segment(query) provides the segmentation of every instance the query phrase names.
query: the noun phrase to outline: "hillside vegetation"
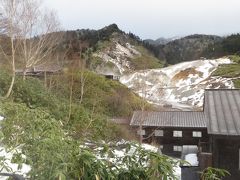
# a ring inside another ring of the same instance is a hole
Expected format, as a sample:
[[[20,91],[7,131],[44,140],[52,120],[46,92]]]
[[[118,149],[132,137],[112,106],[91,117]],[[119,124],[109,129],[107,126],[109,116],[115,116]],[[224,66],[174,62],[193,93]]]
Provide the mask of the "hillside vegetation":
[[[82,73],[78,71],[71,71],[48,79],[48,87],[46,88],[41,80],[29,77],[24,82],[21,77],[17,77],[12,93],[9,99],[1,100],[0,105],[0,115],[5,117],[5,120],[1,121],[1,142],[9,149],[19,149],[20,151],[14,151],[12,162],[18,163],[20,168],[22,163],[30,165],[31,169],[29,176],[33,179],[53,179],[58,178],[65,179],[88,178],[92,179],[95,175],[103,178],[118,176],[109,172],[111,167],[103,162],[97,160],[91,149],[87,148],[79,148],[86,142],[113,142],[123,139],[129,139],[129,132],[113,124],[110,119],[117,116],[125,117],[129,117],[134,109],[139,109],[143,100],[131,92],[124,86],[118,82],[110,80],[89,71]],[[1,97],[5,94],[11,78],[8,73],[1,69],[0,74],[0,93]],[[80,76],[84,76],[84,93],[80,93],[81,85]],[[4,164],[4,158],[0,162]]]
[[[129,66],[129,70],[160,67],[162,63],[149,51],[142,46],[136,39],[118,29],[117,25],[111,25],[99,30],[82,30],[62,32],[57,32],[63,35],[60,43],[54,50],[49,58],[39,64],[45,66],[58,64],[63,68],[61,73],[45,78],[40,78],[27,77],[25,81],[21,76],[16,76],[11,94],[7,99],[3,98],[10,86],[12,75],[16,71],[11,72],[13,67],[8,60],[14,56],[17,70],[22,68],[19,53],[20,49],[16,49],[16,53],[12,54],[10,47],[10,38],[1,36],[1,43],[7,56],[0,58],[0,116],[5,118],[1,122],[2,131],[0,135],[2,147],[13,154],[11,161],[19,165],[20,170],[24,163],[32,167],[28,175],[31,179],[120,179],[124,178],[129,179],[134,173],[135,179],[153,177],[153,172],[157,171],[162,176],[174,177],[173,168],[163,171],[155,166],[146,166],[142,169],[143,161],[149,161],[164,162],[163,166],[173,166],[177,164],[167,157],[154,153],[150,154],[140,148],[138,153],[128,157],[136,160],[117,159],[122,165],[118,168],[107,160],[114,157],[111,152],[115,149],[108,146],[108,142],[114,143],[122,139],[135,140],[135,135],[125,129],[113,123],[111,119],[117,117],[130,118],[134,110],[139,110],[143,104],[148,108],[153,108],[147,102],[132,92],[128,88],[116,81],[108,80],[104,76],[95,73],[98,67],[107,64],[111,68],[116,67],[119,59],[124,59]],[[109,158],[106,160],[99,160],[94,148],[92,148],[91,144],[104,150],[99,152]],[[104,53],[113,59],[104,63],[104,58],[93,56],[98,53]],[[5,157],[0,156],[0,164],[11,173],[11,170],[5,162]],[[143,158],[138,160],[140,152]],[[115,50],[116,57],[111,54]],[[29,38],[29,42],[34,41]],[[127,165],[128,170],[124,169]]]
[[[213,76],[219,76],[227,78],[232,78],[233,80],[233,81],[235,88],[240,88],[240,56],[236,56],[237,55],[233,56],[229,56],[229,57],[233,62],[233,64],[227,64],[219,66],[213,73]]]
[[[88,121],[92,120],[93,122],[90,127],[95,125],[99,122],[100,123],[104,122],[110,125],[112,124],[106,120],[112,117],[129,117],[132,113],[132,111],[139,108],[142,100],[125,87],[118,82],[105,79],[105,78],[89,71],[84,72],[84,74],[77,72],[59,75],[51,79],[51,85],[46,89],[40,80],[33,78],[29,78],[24,82],[20,76],[16,82],[12,93],[11,100],[15,103],[23,103],[29,108],[33,109],[36,108],[42,108],[48,111],[55,118],[62,121],[63,124],[67,123],[68,124],[74,123],[79,124],[84,128],[84,122],[87,126]],[[10,77],[5,71],[1,71],[0,80],[0,93],[2,97],[5,93],[9,83]],[[80,101],[81,81],[79,80],[81,75],[85,77],[84,90],[81,102]],[[109,134],[114,140],[114,133],[109,132]],[[72,110],[69,112],[70,105]],[[103,131],[102,133],[107,133],[107,131]],[[70,104],[69,99],[72,99]],[[84,119],[87,117],[88,120]]]

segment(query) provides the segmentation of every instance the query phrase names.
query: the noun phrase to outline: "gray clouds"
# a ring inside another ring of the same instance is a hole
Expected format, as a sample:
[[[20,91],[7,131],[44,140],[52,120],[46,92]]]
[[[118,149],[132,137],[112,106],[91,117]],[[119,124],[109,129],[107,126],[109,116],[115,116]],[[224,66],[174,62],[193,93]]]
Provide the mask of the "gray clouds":
[[[116,23],[122,29],[127,32],[131,31],[142,38],[151,38],[179,36],[197,33],[223,35],[233,33],[240,32],[240,24],[238,21],[240,18],[240,0],[44,0],[45,5],[56,10],[63,26],[65,30],[74,29],[80,29],[84,28],[97,29],[101,28],[112,23]]]

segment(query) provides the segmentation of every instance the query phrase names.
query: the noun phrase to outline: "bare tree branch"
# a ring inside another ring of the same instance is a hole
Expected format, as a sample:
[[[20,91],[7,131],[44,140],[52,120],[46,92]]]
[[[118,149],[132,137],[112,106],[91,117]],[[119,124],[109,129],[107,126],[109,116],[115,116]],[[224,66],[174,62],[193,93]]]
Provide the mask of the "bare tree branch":
[[[15,68],[16,60],[21,63],[21,65],[24,69],[24,80],[25,78],[26,70],[42,63],[50,59],[51,55],[52,55],[61,39],[60,24],[55,13],[53,11],[45,10],[41,7],[41,1],[37,0],[0,0],[0,35],[5,35],[10,42],[11,46],[11,53],[8,57],[9,52],[6,52],[3,47],[6,44],[1,44],[1,49],[2,53],[6,59],[11,59],[12,75],[12,81],[6,96],[7,98],[10,94],[14,83],[16,67]]]

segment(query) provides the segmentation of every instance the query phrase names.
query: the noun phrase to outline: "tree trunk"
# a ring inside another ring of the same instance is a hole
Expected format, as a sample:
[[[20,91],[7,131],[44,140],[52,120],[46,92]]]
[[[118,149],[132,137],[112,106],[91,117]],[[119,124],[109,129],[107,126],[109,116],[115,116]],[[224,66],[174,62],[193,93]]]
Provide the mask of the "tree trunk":
[[[26,80],[26,76],[27,70],[26,67],[23,72],[23,80],[25,81]]]
[[[51,90],[52,88],[52,80],[53,80],[52,76],[50,76],[49,87],[48,89]]]
[[[10,86],[4,98],[5,98],[7,99],[11,94],[13,87],[13,86],[15,82],[15,75],[16,77],[15,71],[16,73],[15,64],[15,50],[14,43],[14,39],[15,38],[11,37],[11,44],[12,58],[12,78]]]
[[[47,74],[45,70],[44,72],[44,85],[46,89],[47,87]]]
[[[10,86],[4,98],[6,98],[7,99],[11,94],[15,80],[15,70],[12,74],[12,78]]]
[[[73,89],[73,82],[74,78],[73,80],[73,75],[72,73],[71,81],[70,90],[69,105],[69,109],[67,123],[68,124],[69,120],[70,122],[72,111],[72,103]]]
[[[140,125],[139,124],[140,137],[139,138],[140,144],[142,144],[144,139],[143,136],[143,135],[147,135],[145,134],[143,134],[143,124],[147,115],[147,112],[145,110],[145,101],[142,105],[141,110]]]
[[[140,136],[139,140],[140,142],[138,143],[142,144],[143,140],[142,129],[142,122],[140,125],[139,132],[140,130],[139,135],[140,133],[139,137]]]
[[[80,94],[80,99],[79,104],[81,104],[83,100],[84,91],[84,87],[85,83],[84,85],[85,82],[84,73],[82,70],[81,73],[80,82],[81,80],[80,84],[81,82],[81,86],[80,91],[81,89]]]

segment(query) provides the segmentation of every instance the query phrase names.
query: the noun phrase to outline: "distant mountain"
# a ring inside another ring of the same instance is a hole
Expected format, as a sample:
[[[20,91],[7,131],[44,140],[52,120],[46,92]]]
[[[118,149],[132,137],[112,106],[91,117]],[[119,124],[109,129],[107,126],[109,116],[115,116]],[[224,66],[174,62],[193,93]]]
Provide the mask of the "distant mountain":
[[[195,34],[197,35],[192,35],[172,41],[165,45],[159,45],[155,48],[158,49],[158,57],[166,60],[168,64],[174,64],[185,61],[189,61],[199,59],[202,57],[205,57],[205,52],[208,47],[220,42],[224,39],[220,37],[212,35],[203,35]]]
[[[173,40],[167,43],[161,39],[160,40],[158,45],[157,41],[149,40],[144,40],[144,46],[154,53],[157,58],[165,60],[167,64],[174,64],[185,61],[190,61],[202,58],[206,58],[210,59],[217,58],[228,55],[236,54],[240,54],[240,34],[233,34],[229,36],[223,37],[212,35],[208,35],[196,34]]]
[[[169,38],[164,38],[162,37],[155,40],[149,39],[144,40],[144,42],[146,42],[152,45],[156,46],[161,45],[165,45],[170,42],[174,40],[181,38],[179,37],[175,36],[177,37]]]
[[[185,61],[189,61],[199,59],[208,55],[208,51],[209,47],[213,46],[218,43],[220,43],[224,39],[220,37],[212,35],[208,35],[194,34],[196,35],[192,35],[181,38],[177,38],[177,37],[169,39],[160,38],[160,39],[154,41],[152,40],[146,40],[142,42],[144,42],[144,46],[154,53],[157,58],[165,60],[167,64],[174,64]]]

